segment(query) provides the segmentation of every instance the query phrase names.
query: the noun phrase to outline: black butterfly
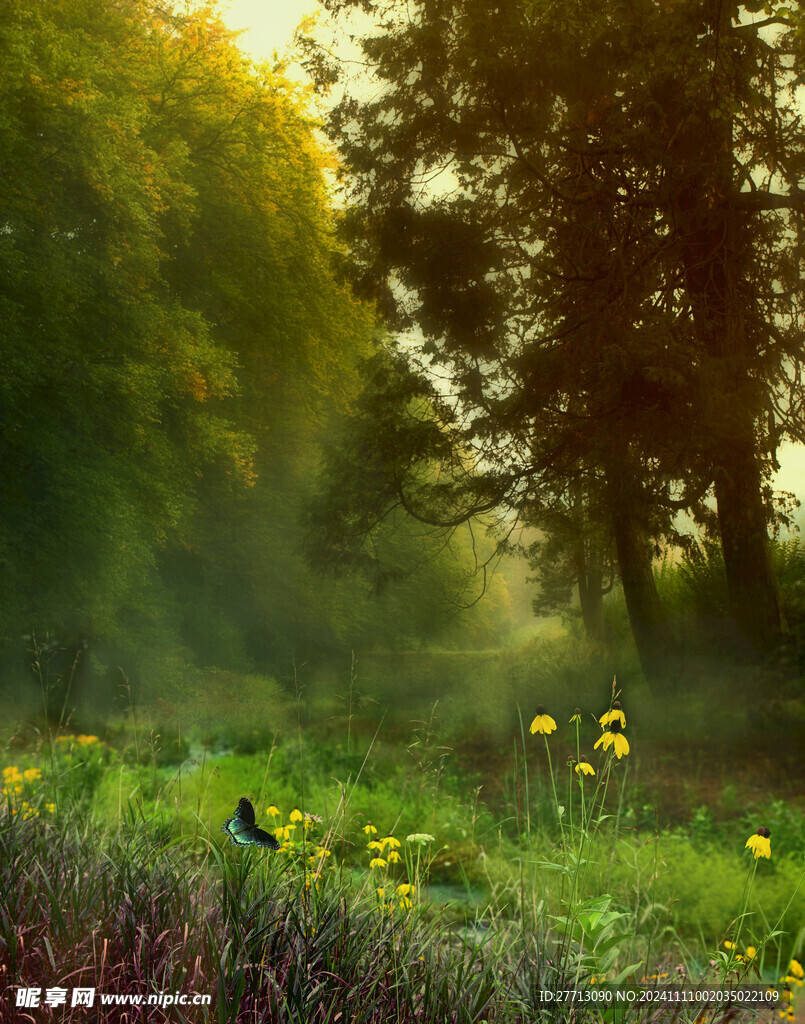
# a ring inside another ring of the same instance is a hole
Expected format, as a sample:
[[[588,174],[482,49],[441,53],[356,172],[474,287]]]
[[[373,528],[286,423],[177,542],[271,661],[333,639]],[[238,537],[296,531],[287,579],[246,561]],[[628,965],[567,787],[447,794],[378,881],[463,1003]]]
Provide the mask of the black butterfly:
[[[280,849],[280,844],[274,836],[256,826],[254,808],[246,797],[240,799],[235,815],[227,820],[222,826],[222,830],[227,834],[234,845],[241,846],[255,845],[259,847],[266,847],[276,850]]]

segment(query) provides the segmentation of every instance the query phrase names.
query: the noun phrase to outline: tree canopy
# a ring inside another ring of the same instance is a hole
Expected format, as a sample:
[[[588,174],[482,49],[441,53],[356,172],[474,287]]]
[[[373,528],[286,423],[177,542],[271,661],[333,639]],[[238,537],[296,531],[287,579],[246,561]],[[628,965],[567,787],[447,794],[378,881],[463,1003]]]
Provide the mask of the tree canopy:
[[[324,89],[340,78],[345,88],[328,124],[344,163],[348,237],[358,260],[359,288],[375,296],[399,328],[421,331],[423,345],[407,355],[439,406],[442,437],[427,452],[413,445],[410,464],[421,516],[445,523],[447,503],[456,521],[495,505],[531,525],[548,526],[563,509],[585,507],[585,520],[611,530],[635,637],[648,672],[665,662],[673,642],[652,582],[651,557],[657,541],[680,542],[673,516],[684,509],[719,533],[735,623],[748,642],[765,648],[785,629],[769,554],[768,527],[775,517],[769,479],[782,438],[802,440],[801,315],[798,226],[803,145],[794,98],[802,70],[799,6],[725,3],[720,0],[614,0],[565,4],[560,20],[550,4],[532,0],[490,8],[470,0],[421,0],[411,3],[329,0],[327,8],[344,17],[358,9],[373,20],[353,29],[365,59],[338,64],[311,42],[312,64]],[[427,494],[413,467],[443,455],[446,447],[465,454],[462,472],[450,464]]]
[[[253,65],[210,5],[181,10],[143,0],[59,0],[40,6],[12,0],[0,10],[2,193],[0,200],[0,303],[3,374],[0,378],[0,563],[0,633],[7,651],[32,631],[89,647],[100,671],[139,651],[183,647],[187,663],[271,667],[294,654],[365,642],[398,643],[423,628],[434,636],[454,612],[447,602],[425,622],[401,589],[375,602],[364,580],[322,584],[306,568],[297,538],[301,504],[320,459],[320,445],[354,403],[360,360],[374,352],[378,331],[374,313],[354,299],[340,272],[347,258],[336,234],[326,174],[335,164],[316,138],[303,90],[287,81],[282,65]],[[445,582],[451,569],[444,559],[435,575]],[[413,561],[412,540],[397,558]]]

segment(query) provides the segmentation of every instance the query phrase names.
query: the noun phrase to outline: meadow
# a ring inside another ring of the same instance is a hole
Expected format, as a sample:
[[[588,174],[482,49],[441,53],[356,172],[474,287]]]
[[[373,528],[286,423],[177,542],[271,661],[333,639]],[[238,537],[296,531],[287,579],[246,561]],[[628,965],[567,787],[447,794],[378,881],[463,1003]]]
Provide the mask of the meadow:
[[[734,1009],[655,1003],[614,1006],[611,994],[627,986],[735,986],[762,983],[779,991],[773,1015],[793,1020],[803,975],[805,815],[799,791],[797,728],[788,726],[772,747],[735,707],[715,684],[697,697],[660,704],[646,692],[629,663],[614,684],[598,652],[569,635],[546,631],[522,646],[492,652],[376,654],[325,670],[301,665],[282,680],[205,671],[176,688],[134,693],[123,679],[116,707],[95,721],[90,707],[70,711],[47,678],[41,678],[41,704],[4,735],[1,873],[5,898],[0,926],[6,983],[5,1012],[13,1012],[16,986],[49,988],[82,984],[106,993],[209,995],[211,1004],[101,1011],[107,1020],[248,1021],[408,1021],[721,1020]],[[257,824],[277,837],[280,851],[231,845],[221,828],[245,795],[254,803]],[[80,1020],[87,1011],[67,1006],[16,1010],[18,1020]],[[546,1002],[546,994],[568,989],[586,993],[583,1007]]]

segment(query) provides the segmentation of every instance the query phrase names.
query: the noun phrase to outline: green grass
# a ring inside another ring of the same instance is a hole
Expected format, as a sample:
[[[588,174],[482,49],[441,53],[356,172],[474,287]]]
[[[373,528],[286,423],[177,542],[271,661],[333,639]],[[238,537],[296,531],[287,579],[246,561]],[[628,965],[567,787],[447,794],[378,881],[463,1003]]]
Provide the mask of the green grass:
[[[537,993],[546,986],[672,973],[675,978],[776,981],[802,946],[805,818],[794,775],[780,786],[736,707],[716,701],[717,686],[680,705],[651,702],[639,681],[624,693],[631,754],[613,763],[606,793],[589,780],[583,821],[578,788],[565,762],[576,754],[576,729],[566,723],[576,703],[583,707],[579,746],[595,763],[596,716],[608,706],[612,683],[592,648],[578,643],[568,659],[568,638],[545,637],[526,650],[368,659],[358,675],[334,671],[294,683],[202,671],[179,690],[144,691],[104,722],[85,708],[56,725],[31,716],[9,735],[1,762],[31,775],[10,774],[12,814],[0,826],[9,849],[27,850],[22,874],[12,856],[1,884],[21,888],[13,913],[4,914],[0,938],[20,980],[55,983],[83,965],[95,979],[102,965],[86,936],[115,934],[116,977],[120,985],[206,989],[216,997],[204,1020],[335,1020],[346,1004],[331,977],[352,978],[350,992],[363,992],[367,1021],[452,1020],[510,1022],[567,1019],[564,1010],[542,1006]],[[219,828],[244,794],[252,798],[260,823],[285,840],[282,852],[231,849]],[[743,845],[761,823],[772,829],[772,859],[758,861],[747,896],[745,883],[754,863]],[[543,737],[526,732],[537,696],[560,725],[549,738],[553,782]],[[172,953],[148,959],[133,939],[145,919],[150,940],[169,933]],[[324,1003],[313,1003],[297,967],[314,963]],[[438,700],[414,710],[414,682],[425,695],[424,678],[439,679]],[[367,844],[390,835],[400,840],[399,863]],[[323,819],[284,834],[294,808]],[[758,950],[751,964],[725,952],[724,940]],[[179,964],[192,955],[198,966],[194,981]],[[406,843],[413,833],[430,833],[432,841]],[[182,938],[181,921],[193,928],[193,944]],[[272,986],[279,973],[284,978],[282,1000]],[[379,854],[386,864],[370,869],[370,858]]]

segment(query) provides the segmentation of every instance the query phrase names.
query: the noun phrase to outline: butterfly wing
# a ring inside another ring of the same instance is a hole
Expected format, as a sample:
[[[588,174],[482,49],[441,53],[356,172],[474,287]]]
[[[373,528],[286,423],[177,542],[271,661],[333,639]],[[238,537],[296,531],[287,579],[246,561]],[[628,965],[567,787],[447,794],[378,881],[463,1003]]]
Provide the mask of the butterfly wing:
[[[266,847],[275,850],[280,849],[280,844],[275,837],[264,830],[254,826],[252,842],[259,847]]]
[[[255,826],[255,815],[253,807],[249,800],[245,797],[240,799],[235,816],[243,821],[246,825]]]
[[[223,824],[222,829],[234,845],[241,846],[255,845],[259,847],[265,847],[276,850],[281,847],[275,837],[255,826],[255,816],[253,807],[246,797],[240,799],[236,813]]]

